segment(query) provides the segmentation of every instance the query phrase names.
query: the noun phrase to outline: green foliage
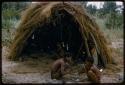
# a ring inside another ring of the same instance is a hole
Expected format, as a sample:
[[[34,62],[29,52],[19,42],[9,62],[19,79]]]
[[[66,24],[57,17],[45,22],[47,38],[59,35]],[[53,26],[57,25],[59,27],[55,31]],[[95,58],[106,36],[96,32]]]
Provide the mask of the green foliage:
[[[6,9],[2,10],[2,18],[5,19],[17,18],[18,20],[19,16],[18,12],[19,13],[17,10],[13,9]]]
[[[6,45],[7,46],[11,43],[12,39],[12,30],[6,29],[2,29],[2,45]]]
[[[81,6],[82,4],[84,8],[87,8],[87,1],[84,1],[79,3],[81,3]]]
[[[86,7],[88,12],[93,15],[95,14],[97,10],[96,6],[92,5],[89,5]]]
[[[116,8],[117,8],[116,2],[112,1],[114,2],[111,1],[109,2],[104,2],[103,9],[104,14],[106,14],[112,12],[116,12]]]
[[[21,11],[24,11],[22,10],[26,8],[25,7],[31,2],[19,2],[21,3],[17,2],[3,2],[2,5],[2,45],[9,45],[11,42],[13,38],[12,32],[13,33],[15,29],[14,29],[16,25],[19,20]]]
[[[122,29],[123,27],[123,15],[122,14],[118,14],[113,12],[109,12],[111,13],[107,14],[107,16],[105,24],[108,29],[115,29],[119,28]]]
[[[122,29],[123,27],[123,16],[122,12],[123,8],[122,10],[123,6],[116,5],[116,2],[114,1],[107,1],[109,2],[104,2],[104,4],[102,8],[98,9],[95,7],[97,6],[89,5],[86,7],[89,13],[92,15],[101,19],[104,19],[106,21],[104,22],[107,29],[118,29],[116,28]]]
[[[19,16],[16,10],[12,9],[5,9],[3,10],[2,11],[2,29],[9,29],[14,27],[13,21],[17,20],[19,17]]]
[[[107,26],[105,24],[107,20],[106,21],[107,17],[106,19],[101,19],[97,17],[96,18],[96,23],[98,23],[99,27],[100,27],[102,32],[103,32],[105,36],[109,41],[113,41],[117,39],[121,39],[122,38],[123,40],[123,29],[121,28],[116,27],[118,28],[116,29],[117,28],[113,29],[107,29]]]
[[[25,10],[26,6],[31,2],[19,2],[21,3],[17,2],[6,2],[2,3],[2,29],[7,29],[14,28],[15,23],[13,22],[16,21],[20,18],[20,13],[24,8]]]
[[[124,16],[120,14],[122,13],[118,13],[117,8],[120,6],[117,6],[115,2],[105,2],[103,6],[103,14],[106,15],[106,21],[105,26],[106,24],[107,28],[111,29],[115,29],[121,27],[122,27],[123,23],[123,21],[122,16]],[[119,18],[120,18],[120,19],[119,20]]]
[[[97,17],[95,18],[96,20],[97,25],[98,24],[101,29],[102,30],[106,29],[106,27],[105,23],[106,19],[102,19]]]
[[[11,27],[12,25],[11,20],[7,20],[5,21],[6,20],[2,20],[2,28],[6,29],[13,28]]]

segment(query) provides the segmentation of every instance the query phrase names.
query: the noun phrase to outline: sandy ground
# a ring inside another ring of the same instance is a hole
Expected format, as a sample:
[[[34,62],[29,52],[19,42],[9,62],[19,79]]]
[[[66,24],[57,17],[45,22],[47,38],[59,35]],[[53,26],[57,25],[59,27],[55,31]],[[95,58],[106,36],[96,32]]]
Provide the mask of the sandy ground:
[[[24,61],[8,61],[6,58],[8,52],[8,48],[5,46],[3,46],[2,49],[2,82],[5,83],[63,83],[65,81],[67,83],[91,83],[91,82],[87,80],[87,77],[85,73],[84,73],[81,75],[79,77],[75,71],[70,74],[66,75],[64,81],[60,80],[52,80],[50,77],[50,70],[51,64],[55,61],[50,58],[47,58],[47,56],[49,57],[49,55],[45,55],[46,54],[40,55],[38,55],[42,57],[36,58],[28,58]],[[115,58],[115,64],[113,65],[108,65],[108,67],[107,68],[103,70],[101,79],[101,83],[119,83],[123,81],[123,55],[121,54],[123,50],[123,40],[120,40],[120,42],[112,42],[112,47],[114,47],[114,52],[113,56],[117,58]],[[117,54],[119,49],[122,49],[119,52],[120,55],[115,55]],[[74,70],[76,69],[75,67]],[[80,80],[82,81],[79,81]]]

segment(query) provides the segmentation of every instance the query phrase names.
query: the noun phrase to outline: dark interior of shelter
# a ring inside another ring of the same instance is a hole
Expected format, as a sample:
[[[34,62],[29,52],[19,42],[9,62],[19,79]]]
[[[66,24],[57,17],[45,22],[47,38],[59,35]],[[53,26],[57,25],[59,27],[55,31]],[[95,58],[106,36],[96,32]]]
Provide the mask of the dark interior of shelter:
[[[68,52],[71,53],[73,60],[76,60],[77,62],[81,61],[81,62],[85,61],[85,60],[87,56],[85,48],[82,48],[82,51],[79,52],[79,50],[81,46],[82,42],[84,44],[84,42],[82,38],[81,32],[79,30],[80,27],[78,23],[73,16],[63,9],[61,10],[56,10],[56,11],[52,13],[51,18],[50,16],[44,24],[45,25],[39,25],[39,26],[34,29],[36,29],[32,34],[27,40],[27,44],[26,45],[23,49],[22,54],[26,54],[39,53],[48,53],[48,54],[53,52],[58,53],[58,46],[59,44],[64,51],[64,52]],[[84,47],[86,46],[82,46]]]

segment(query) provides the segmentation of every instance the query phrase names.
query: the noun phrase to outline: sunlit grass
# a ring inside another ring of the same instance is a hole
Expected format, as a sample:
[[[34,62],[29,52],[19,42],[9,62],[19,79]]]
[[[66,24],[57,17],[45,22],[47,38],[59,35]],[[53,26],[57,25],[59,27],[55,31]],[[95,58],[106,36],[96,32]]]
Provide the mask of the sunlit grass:
[[[96,17],[96,22],[99,26],[100,27],[102,32],[103,32],[105,36],[108,40],[113,41],[117,39],[123,39],[123,28],[119,28],[111,29],[106,28],[105,24],[105,20],[97,18]]]

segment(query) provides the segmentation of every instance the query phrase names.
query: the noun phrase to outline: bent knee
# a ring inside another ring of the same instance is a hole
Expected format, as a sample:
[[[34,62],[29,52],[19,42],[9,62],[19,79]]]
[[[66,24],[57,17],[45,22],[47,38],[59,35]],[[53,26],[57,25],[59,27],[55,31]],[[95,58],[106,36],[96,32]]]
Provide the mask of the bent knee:
[[[99,79],[98,79],[96,75],[95,76],[95,72],[94,74],[91,70],[87,72],[89,73],[87,74],[89,79],[94,82],[99,82],[101,80]]]
[[[89,77],[87,78],[91,78],[95,76],[94,75],[92,71],[88,71],[87,76]]]
[[[88,75],[93,75],[93,73],[90,69],[90,71],[88,71]]]

